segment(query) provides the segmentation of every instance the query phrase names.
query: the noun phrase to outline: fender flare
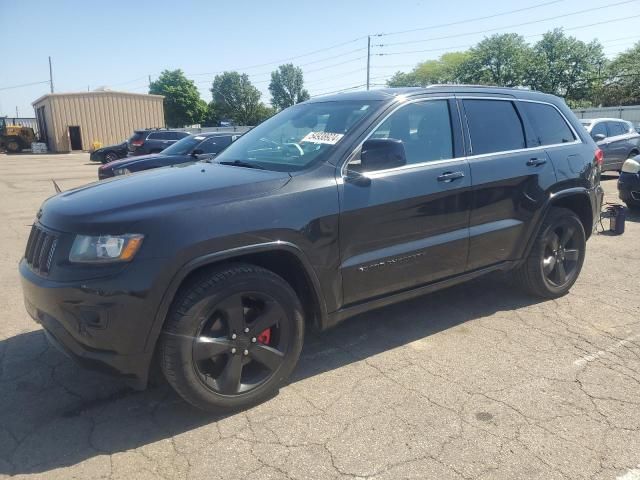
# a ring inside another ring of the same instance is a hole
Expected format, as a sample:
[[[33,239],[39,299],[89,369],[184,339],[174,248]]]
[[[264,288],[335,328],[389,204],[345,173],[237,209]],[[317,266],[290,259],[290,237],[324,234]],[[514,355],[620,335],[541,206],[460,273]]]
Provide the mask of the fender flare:
[[[584,195],[591,206],[593,216],[593,205],[590,194],[588,189],[584,187],[573,187],[570,188],[551,193],[546,200],[540,210],[540,215],[534,229],[533,229],[528,241],[521,261],[525,261],[534,245],[544,221],[550,208],[552,207],[554,202],[560,199],[576,195]]]
[[[294,244],[286,241],[275,241],[249,245],[229,249],[203,255],[192,259],[179,268],[170,281],[163,295],[154,317],[153,322],[146,339],[144,352],[148,353],[150,361],[153,353],[168,311],[181,284],[190,273],[201,267],[226,260],[230,260],[248,254],[278,251],[284,251],[294,254],[301,263],[312,286],[312,292],[318,303],[320,310],[319,327],[326,323],[327,311],[319,281],[311,264],[302,250]]]

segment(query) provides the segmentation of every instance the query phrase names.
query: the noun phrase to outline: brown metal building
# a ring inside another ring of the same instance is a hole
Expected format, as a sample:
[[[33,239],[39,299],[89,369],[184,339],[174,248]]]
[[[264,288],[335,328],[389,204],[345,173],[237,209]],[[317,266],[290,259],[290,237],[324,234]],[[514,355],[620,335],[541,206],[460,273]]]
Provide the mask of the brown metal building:
[[[52,152],[68,152],[74,150],[91,150],[93,142],[100,142],[103,146],[120,143],[129,138],[135,129],[164,127],[163,96],[111,91],[110,90],[74,93],[56,93],[44,95],[32,103],[36,114],[40,135]]]

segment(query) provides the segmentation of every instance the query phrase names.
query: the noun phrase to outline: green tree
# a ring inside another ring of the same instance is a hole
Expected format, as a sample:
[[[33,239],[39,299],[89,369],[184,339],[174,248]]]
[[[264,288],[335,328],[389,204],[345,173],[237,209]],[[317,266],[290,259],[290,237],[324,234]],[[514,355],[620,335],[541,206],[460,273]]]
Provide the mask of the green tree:
[[[285,64],[278,67],[279,68],[271,73],[271,80],[268,88],[272,96],[271,103],[275,109],[281,110],[300,102],[310,99],[308,91],[304,89],[304,82],[302,69],[291,64]]]
[[[396,72],[394,75],[386,84],[391,87],[412,86],[425,86],[433,84],[437,84],[458,83],[460,66],[468,59],[468,52],[450,52],[442,55],[439,59],[433,60],[428,60],[418,64],[410,73]]]
[[[265,107],[260,100],[261,96],[260,92],[250,81],[247,75],[232,71],[215,76],[212,86],[211,91],[213,98],[213,106],[209,107],[216,113],[218,119],[229,119],[239,125],[254,125],[264,119],[265,111]]]
[[[510,87],[523,85],[525,81],[530,50],[523,37],[514,33],[498,34],[484,39],[471,49],[467,57],[460,66],[458,73],[460,80],[465,83],[496,85]]]
[[[200,98],[200,94],[194,82],[186,78],[183,72],[179,69],[174,71],[164,70],[156,81],[151,82],[149,89],[150,94],[164,95],[164,104],[165,122],[168,127],[183,127],[189,125],[200,123],[204,118],[206,111],[206,103]]]
[[[605,59],[601,45],[597,40],[587,43],[565,35],[561,29],[556,29],[544,34],[542,39],[533,46],[532,55],[529,62],[527,76],[529,85],[534,89],[564,97],[569,104],[584,104],[585,100],[592,101],[596,96],[600,85],[599,73],[605,63]]]
[[[602,98],[602,102],[605,106],[634,105],[640,104],[640,41],[631,48],[620,54],[607,66],[606,70],[607,78],[603,89]]]

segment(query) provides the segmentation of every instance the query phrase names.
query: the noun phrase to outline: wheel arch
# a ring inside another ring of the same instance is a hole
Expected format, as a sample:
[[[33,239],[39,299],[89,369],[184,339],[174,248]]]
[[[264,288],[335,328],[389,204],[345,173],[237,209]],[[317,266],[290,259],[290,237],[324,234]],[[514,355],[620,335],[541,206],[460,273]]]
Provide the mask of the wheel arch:
[[[584,189],[572,189],[566,191],[560,192],[551,196],[547,209],[554,207],[559,207],[566,208],[574,212],[580,220],[584,228],[586,239],[590,237],[593,230],[593,211],[591,201],[588,192]]]
[[[292,243],[280,241],[261,244],[246,246],[209,254],[195,258],[183,265],[173,277],[158,308],[150,331],[146,340],[145,349],[150,355],[154,352],[160,334],[170,307],[179,290],[197,276],[204,275],[207,271],[228,263],[248,263],[260,266],[274,272],[288,282],[299,297],[305,311],[305,323],[313,328],[322,329],[326,324],[327,313],[325,304],[321,294],[320,284],[310,263],[302,251]]]

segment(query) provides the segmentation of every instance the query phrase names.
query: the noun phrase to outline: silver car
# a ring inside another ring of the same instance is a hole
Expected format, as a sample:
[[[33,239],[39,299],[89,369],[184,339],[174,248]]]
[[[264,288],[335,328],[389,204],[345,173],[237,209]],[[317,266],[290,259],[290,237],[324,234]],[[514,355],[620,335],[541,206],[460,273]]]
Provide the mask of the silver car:
[[[602,167],[602,171],[611,170],[620,171],[624,162],[628,159],[640,154],[640,135],[635,129],[632,123],[621,119],[609,118],[598,118],[596,119],[582,119],[580,120],[604,154],[604,163]]]

